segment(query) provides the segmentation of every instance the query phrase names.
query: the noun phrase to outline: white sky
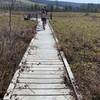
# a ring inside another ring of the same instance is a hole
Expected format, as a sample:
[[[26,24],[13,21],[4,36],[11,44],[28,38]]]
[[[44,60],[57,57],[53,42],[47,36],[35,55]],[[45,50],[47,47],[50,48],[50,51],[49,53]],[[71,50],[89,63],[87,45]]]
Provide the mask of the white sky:
[[[84,3],[100,3],[100,0],[58,0],[61,1],[66,1],[71,2]],[[57,0],[55,0],[55,1],[56,1]]]
[[[83,3],[99,3],[100,5],[100,0],[57,0],[59,1],[63,1],[70,2]],[[27,0],[18,0],[21,1],[29,1]],[[57,1],[55,0],[50,0],[53,1]]]

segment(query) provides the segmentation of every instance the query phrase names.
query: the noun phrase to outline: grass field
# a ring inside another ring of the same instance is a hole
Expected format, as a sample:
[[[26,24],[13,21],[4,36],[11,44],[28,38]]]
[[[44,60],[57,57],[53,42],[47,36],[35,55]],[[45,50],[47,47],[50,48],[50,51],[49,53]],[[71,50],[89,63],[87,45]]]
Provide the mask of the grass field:
[[[79,85],[84,98],[84,100],[100,100],[100,74],[99,76],[100,70],[100,14],[98,13],[70,13],[72,12],[64,13],[59,13],[59,12],[53,14],[53,19],[51,22],[52,25],[55,31],[60,43],[60,49],[64,51],[69,62],[73,72],[76,78],[78,85]]]
[[[2,12],[1,14],[0,12],[0,99],[3,96],[6,91],[7,88],[16,69],[22,58],[24,53],[25,53],[27,47],[30,42],[30,40],[31,40],[33,36],[34,38],[35,32],[36,22],[28,21],[24,21],[23,14],[19,13],[21,14],[13,14],[12,19],[12,31],[13,32],[9,33],[9,26],[8,21],[9,21],[8,17],[8,13],[6,13]]]

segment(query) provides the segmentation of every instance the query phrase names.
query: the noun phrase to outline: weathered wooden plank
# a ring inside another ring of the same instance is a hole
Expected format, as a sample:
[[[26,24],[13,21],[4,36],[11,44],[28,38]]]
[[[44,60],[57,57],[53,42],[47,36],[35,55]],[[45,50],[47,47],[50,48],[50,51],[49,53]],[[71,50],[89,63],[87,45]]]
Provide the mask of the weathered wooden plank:
[[[49,83],[54,84],[58,83],[56,84],[60,83],[64,83],[64,80],[62,79],[23,79],[19,78],[18,81],[18,83],[29,83],[33,84],[31,83],[35,84],[33,83],[42,84],[51,84]]]
[[[63,68],[65,66],[63,65],[42,65],[44,64],[40,65],[28,64],[30,65],[21,65],[21,67],[26,68],[34,68],[32,67],[37,68],[37,67],[40,68]]]
[[[69,87],[65,86],[65,84],[33,84],[21,83],[17,83],[15,88],[20,88],[21,89],[25,88],[38,89],[64,89]]]
[[[58,79],[59,78],[63,78],[63,75],[51,75],[53,74],[47,75],[38,75],[26,74],[20,74],[20,78],[30,78],[28,79],[32,78],[35,79],[42,78],[46,79],[44,78],[53,78]]]
[[[63,75],[64,73],[64,71],[24,71],[20,73],[23,74],[27,74],[30,75],[28,74],[33,75]]]
[[[31,65],[29,64],[36,65],[63,65],[63,63],[61,62],[48,62],[50,61],[46,62],[34,62],[30,61],[26,61],[22,64],[25,65]],[[33,58],[32,57],[32,59],[33,59]]]
[[[28,96],[42,96],[40,95],[45,96],[47,96],[52,95],[50,96],[55,95],[53,96],[59,95],[57,96],[62,95],[69,95],[71,93],[70,89],[51,89],[53,90],[49,89],[34,89],[28,88],[30,89],[14,89],[13,95],[17,95]]]
[[[75,100],[73,96],[69,95],[66,95],[62,96],[12,96],[11,100]]]
[[[34,67],[32,68],[27,68],[23,70],[30,70],[34,71],[37,70],[46,71],[51,70],[52,72],[52,70],[56,71],[60,70],[58,71],[64,70],[64,68],[39,68],[41,67],[37,68],[39,67],[35,68]]]

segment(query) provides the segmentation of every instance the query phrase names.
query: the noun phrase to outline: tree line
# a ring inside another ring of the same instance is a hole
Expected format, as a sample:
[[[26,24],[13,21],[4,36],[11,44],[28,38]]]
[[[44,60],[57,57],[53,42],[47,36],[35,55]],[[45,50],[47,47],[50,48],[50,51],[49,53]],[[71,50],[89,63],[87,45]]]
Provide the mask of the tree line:
[[[67,11],[80,12],[100,12],[100,4],[82,4],[78,7],[68,6],[69,5],[63,6],[65,7],[61,10],[63,11]]]
[[[57,4],[58,5],[48,5],[47,6],[48,10],[53,12],[54,10],[54,12],[59,11],[65,11],[66,13],[66,11],[81,12],[100,12],[100,4],[82,4],[78,7],[73,6],[69,5],[64,5],[66,6],[61,7]],[[13,8],[13,10],[18,11],[35,11],[39,10],[43,7],[47,5],[45,5],[43,5],[36,3],[32,4],[28,4],[20,2],[15,2]],[[10,6],[10,4],[6,3],[8,4],[4,4],[0,3],[0,9],[8,10]]]
[[[40,10],[42,7],[42,5],[36,4],[28,4],[20,2],[14,2],[13,5],[12,10],[17,11],[33,11]],[[11,5],[9,3],[5,3],[5,4],[0,3],[0,9],[6,10],[10,10],[9,9]]]

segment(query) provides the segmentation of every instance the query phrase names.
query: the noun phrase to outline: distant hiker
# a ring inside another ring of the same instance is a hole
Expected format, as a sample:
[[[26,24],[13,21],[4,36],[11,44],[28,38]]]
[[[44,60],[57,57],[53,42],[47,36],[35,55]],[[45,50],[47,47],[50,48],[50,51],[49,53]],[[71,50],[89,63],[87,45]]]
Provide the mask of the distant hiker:
[[[43,28],[45,31],[45,26],[47,22],[48,12],[45,6],[41,11],[41,17]]]

